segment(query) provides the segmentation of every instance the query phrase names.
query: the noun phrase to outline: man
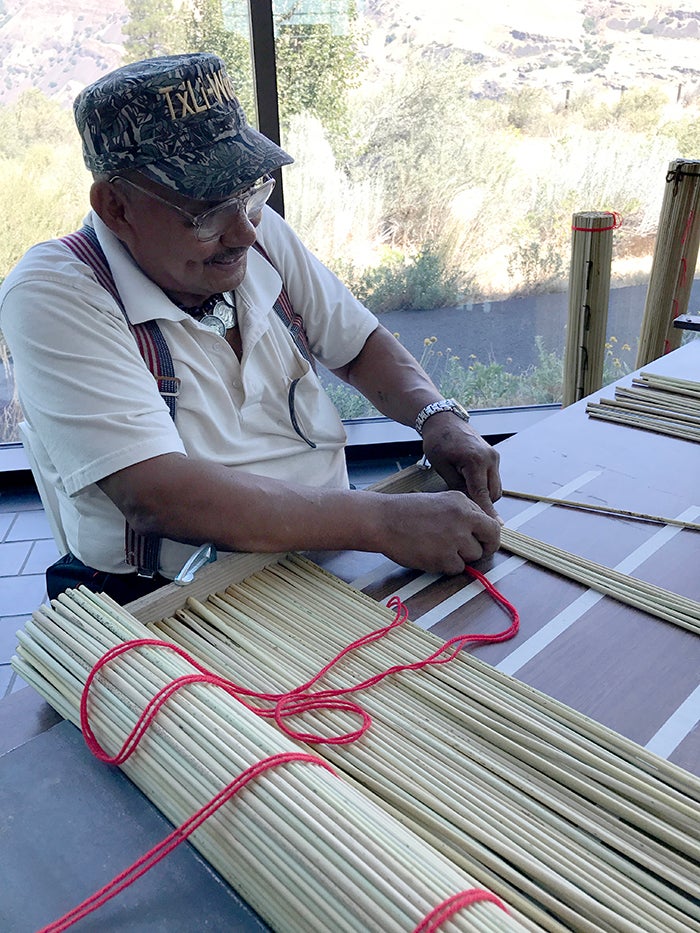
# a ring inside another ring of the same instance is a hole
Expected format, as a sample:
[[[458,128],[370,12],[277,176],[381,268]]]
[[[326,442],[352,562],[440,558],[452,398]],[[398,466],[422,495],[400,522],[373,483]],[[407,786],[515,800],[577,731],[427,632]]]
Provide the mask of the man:
[[[497,453],[472,429],[462,408],[445,400],[415,360],[304,246],[281,218],[265,204],[274,184],[268,174],[293,159],[247,124],[221,60],[210,54],[155,58],[123,67],[83,90],[74,106],[86,164],[94,177],[86,232],[33,247],[8,277],[0,293],[0,324],[11,350],[22,407],[44,475],[52,478],[70,554],[47,572],[50,596],[79,581],[111,593],[122,603],[173,578],[198,545],[210,542],[223,551],[274,552],[301,549],[353,549],[381,552],[404,565],[451,574],[498,548],[499,524],[493,503],[501,495]],[[384,415],[420,430],[426,455],[454,491],[435,494],[387,495],[349,489],[344,458],[345,432],[316,375],[313,357],[367,397]],[[156,325],[155,344],[172,360],[171,378],[163,375],[135,336]]]

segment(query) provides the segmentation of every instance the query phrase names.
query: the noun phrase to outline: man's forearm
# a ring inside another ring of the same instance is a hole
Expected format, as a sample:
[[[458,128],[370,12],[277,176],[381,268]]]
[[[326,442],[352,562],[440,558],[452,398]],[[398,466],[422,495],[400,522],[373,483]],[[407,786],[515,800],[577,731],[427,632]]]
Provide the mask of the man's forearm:
[[[428,404],[441,398],[441,393],[416,360],[387,329],[380,325],[369,337],[359,355],[349,365],[334,372],[368,398],[382,414],[400,423],[413,426],[417,415]]]
[[[418,414],[424,407],[441,398],[441,394],[419,364],[388,330],[380,326],[368,339],[361,353],[338,374],[368,397],[383,414],[406,425],[414,426]],[[423,450],[450,488],[463,491],[493,518],[498,518],[493,503],[500,497],[502,489],[498,467],[498,455],[471,426],[452,411],[441,411],[428,418],[422,426]]]
[[[361,544],[371,549],[376,543],[371,509],[359,508],[348,490],[322,489],[289,483],[176,454],[170,454],[134,465],[102,481],[99,485],[115,503],[135,531],[142,534],[152,534],[190,543],[211,542],[223,550],[271,551],[311,548],[338,549]]]
[[[220,550],[270,553],[291,550],[361,550],[382,553],[404,565],[433,572],[458,573],[466,563],[493,552],[499,545],[499,525],[458,492],[392,495],[362,491],[313,488],[272,479],[171,453],[127,468],[99,483],[102,489],[116,504],[135,531],[193,544],[212,543]]]

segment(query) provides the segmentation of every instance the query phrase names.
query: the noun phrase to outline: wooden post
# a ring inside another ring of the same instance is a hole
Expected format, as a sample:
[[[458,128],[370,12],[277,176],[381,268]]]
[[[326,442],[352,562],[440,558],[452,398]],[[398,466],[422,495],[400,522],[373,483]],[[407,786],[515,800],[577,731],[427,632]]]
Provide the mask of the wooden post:
[[[568,317],[564,364],[563,407],[568,405],[590,394],[602,386],[610,283],[613,229],[619,225],[619,217],[609,212],[582,212],[573,214]]]
[[[677,159],[669,164],[641,330],[636,367],[640,368],[681,345],[682,331],[673,327],[674,319],[686,313],[696,265],[700,240],[700,160],[687,160]]]

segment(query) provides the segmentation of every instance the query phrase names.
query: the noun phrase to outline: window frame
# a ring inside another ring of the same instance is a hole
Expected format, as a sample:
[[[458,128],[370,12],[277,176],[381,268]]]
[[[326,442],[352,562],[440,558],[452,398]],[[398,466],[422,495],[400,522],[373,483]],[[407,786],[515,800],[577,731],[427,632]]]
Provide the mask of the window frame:
[[[281,145],[275,48],[273,0],[248,0],[251,51],[258,129],[276,144]],[[359,454],[372,458],[382,458],[390,451],[405,451],[410,454],[419,449],[420,443],[414,430],[383,417],[344,421],[348,437],[347,445],[350,457]],[[560,405],[541,405],[515,408],[480,410],[473,413],[472,422],[477,430],[489,441],[496,442],[514,434],[559,409]],[[21,443],[0,444],[0,473],[29,471],[29,465]],[[272,173],[277,183],[269,204],[284,218],[284,192],[282,171],[279,169]]]

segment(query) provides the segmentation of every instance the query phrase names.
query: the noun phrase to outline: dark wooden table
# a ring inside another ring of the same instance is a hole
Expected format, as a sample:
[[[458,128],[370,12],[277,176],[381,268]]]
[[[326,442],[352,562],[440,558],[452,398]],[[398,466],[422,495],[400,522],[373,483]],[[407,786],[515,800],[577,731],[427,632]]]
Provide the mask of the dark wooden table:
[[[521,613],[521,629],[512,641],[472,649],[479,657],[608,726],[696,774],[700,774],[700,637],[594,592],[549,571],[501,552],[482,570],[494,571],[494,583]],[[586,502],[670,518],[700,522],[700,447],[695,443],[589,418],[584,400],[545,419],[499,445],[504,489]],[[700,532],[506,497],[498,505],[507,524],[532,537],[700,601]],[[399,568],[373,555],[345,554],[321,558],[325,566],[382,600],[396,592],[406,600],[412,621],[445,638],[466,632],[497,632],[507,626],[502,610],[465,577],[436,579]],[[694,342],[644,368],[648,370],[700,382],[700,342]],[[592,395],[591,400],[613,396],[613,386]],[[620,379],[621,385],[631,384],[632,375]]]

